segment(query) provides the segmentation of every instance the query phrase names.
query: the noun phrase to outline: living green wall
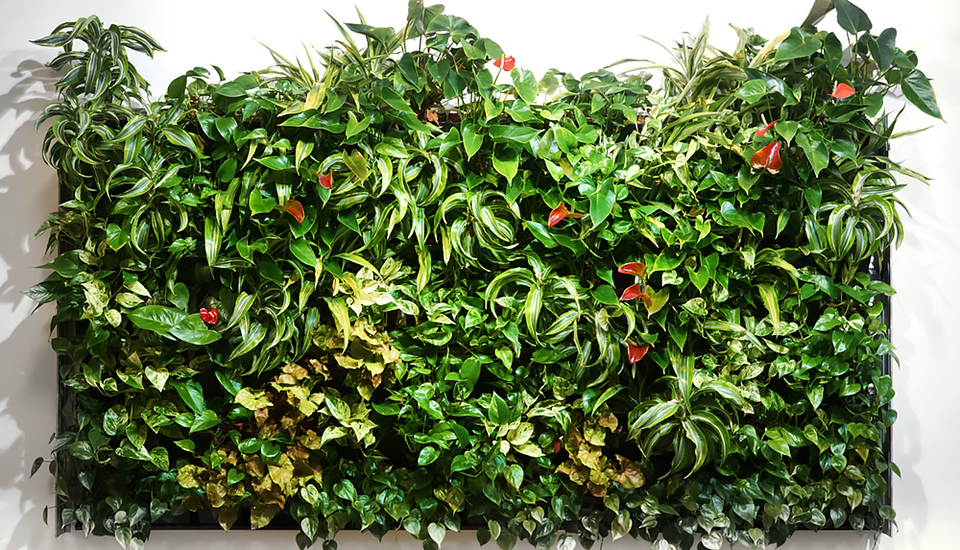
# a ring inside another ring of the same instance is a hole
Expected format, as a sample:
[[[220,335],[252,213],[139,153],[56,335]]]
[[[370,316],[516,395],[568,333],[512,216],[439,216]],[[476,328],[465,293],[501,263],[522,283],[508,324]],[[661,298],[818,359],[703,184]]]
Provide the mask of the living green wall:
[[[401,525],[432,546],[446,532],[480,522],[479,536],[509,548],[519,536],[544,546],[573,544],[564,531],[588,546],[601,535],[658,537],[687,547],[698,529],[709,548],[726,538],[748,544],[783,541],[798,525],[876,528],[888,517],[882,434],[892,421],[890,379],[879,372],[879,360],[888,350],[878,297],[893,291],[869,277],[868,264],[899,232],[892,174],[913,173],[880,155],[894,128],[879,116],[884,92],[897,84],[924,112],[939,115],[926,78],[885,32],[871,37],[861,12],[842,2],[840,24],[862,40],[862,56],[844,64],[838,37],[799,29],[771,44],[745,33],[734,54],[710,52],[702,35],[691,41],[656,93],[643,74],[549,74],[538,80],[465,22],[413,3],[408,26],[400,31],[347,26],[363,35],[317,55],[324,72],[277,57],[279,68],[225,82],[200,69],[172,83],[163,101],[149,102],[122,46],[153,52],[157,46],[138,30],[77,21],[94,48],[59,59],[80,69],[61,82],[66,100],[48,111],[56,119],[44,152],[60,174],[68,199],[45,227],[64,251],[33,297],[60,303],[56,320],[77,330],[56,340],[77,423],[57,440],[66,459],[64,519],[115,533],[122,542],[141,541],[162,513],[209,507],[225,527],[248,509],[257,527],[285,507],[302,526],[302,545],[350,526],[381,533]]]

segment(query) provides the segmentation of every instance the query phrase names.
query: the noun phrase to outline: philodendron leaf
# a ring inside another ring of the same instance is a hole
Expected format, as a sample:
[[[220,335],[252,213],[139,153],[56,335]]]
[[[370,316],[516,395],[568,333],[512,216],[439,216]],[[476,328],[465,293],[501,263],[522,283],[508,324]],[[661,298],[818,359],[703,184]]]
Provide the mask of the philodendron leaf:
[[[463,123],[461,132],[463,145],[468,158],[472,157],[481,148],[483,141],[483,135],[477,132],[478,128],[476,124],[470,123]]]
[[[822,41],[807,33],[799,28],[793,28],[788,38],[783,41],[780,45],[775,56],[775,61],[780,61],[798,58],[808,57],[819,51],[822,45]]]
[[[508,146],[501,146],[494,149],[493,164],[496,171],[505,177],[508,182],[512,182],[518,171],[520,156],[518,150]]]
[[[942,119],[936,97],[931,85],[924,73],[917,69],[913,69],[901,83],[901,87],[904,94],[911,103],[925,113],[938,119]]]
[[[837,11],[837,19],[840,27],[852,34],[871,30],[872,24],[869,18],[864,11],[847,0],[834,0],[834,5]]]
[[[177,309],[158,305],[148,305],[127,312],[128,318],[139,328],[156,332],[165,335],[169,333],[173,327],[188,317],[186,313]]]
[[[514,87],[521,99],[529,105],[534,103],[538,94],[538,82],[531,70],[522,70],[519,68],[514,68],[510,72]]]

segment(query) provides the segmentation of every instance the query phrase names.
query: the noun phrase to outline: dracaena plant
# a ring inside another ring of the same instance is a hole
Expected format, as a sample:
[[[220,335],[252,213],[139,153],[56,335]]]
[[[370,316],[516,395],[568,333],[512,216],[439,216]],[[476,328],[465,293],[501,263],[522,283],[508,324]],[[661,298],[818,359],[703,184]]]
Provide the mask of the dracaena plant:
[[[724,540],[753,548],[785,541],[798,527],[878,530],[895,515],[887,501],[892,387],[881,361],[892,352],[883,309],[892,288],[874,275],[900,235],[896,174],[918,175],[885,156],[897,120],[882,113],[884,93],[897,86],[921,111],[939,117],[932,89],[913,52],[899,50],[892,28],[873,36],[868,16],[847,1],[835,1],[847,40],[806,25],[767,41],[745,30],[729,54],[708,46],[708,26],[675,52],[676,66],[536,75],[461,18],[411,0],[407,22],[399,29],[336,22],[343,39],[296,62],[271,49],[276,66],[233,78],[199,67],[173,80],[162,97],[152,98],[126,53],[160,51],[155,41],[137,28],[104,25],[94,17],[66,23],[36,43],[64,49],[51,65],[62,72],[61,99],[46,110],[45,159],[58,171],[63,201],[42,227],[59,254],[30,297],[59,306],[53,320],[65,409],[54,449],[60,521],[138,549],[156,523],[177,522],[186,512],[208,511],[223,529],[283,522],[298,528],[297,544],[335,549],[337,531],[404,529],[435,550],[449,531],[475,527],[479,541],[510,550],[522,538],[541,548],[591,546],[607,534],[657,540],[660,548],[720,547]],[[666,86],[653,90],[649,71],[663,69]]]

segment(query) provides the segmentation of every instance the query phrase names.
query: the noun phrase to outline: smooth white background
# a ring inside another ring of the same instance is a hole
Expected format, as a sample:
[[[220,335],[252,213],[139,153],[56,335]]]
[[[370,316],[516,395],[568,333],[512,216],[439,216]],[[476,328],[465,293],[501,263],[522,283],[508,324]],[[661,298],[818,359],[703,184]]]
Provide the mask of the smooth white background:
[[[136,58],[142,72],[160,93],[172,78],[197,65],[218,64],[229,74],[266,67],[271,61],[257,39],[292,57],[302,52],[300,41],[323,48],[338,37],[324,10],[345,22],[358,21],[350,3],[331,0],[295,1],[4,0],[0,5],[0,548],[41,550],[55,548],[116,548],[111,538],[90,539],[74,534],[55,539],[52,528],[41,523],[41,508],[54,503],[51,481],[45,470],[31,480],[26,477],[34,457],[47,454],[56,419],[55,357],[48,345],[48,325],[54,309],[49,305],[30,315],[35,305],[20,294],[45,275],[32,267],[45,263],[44,240],[33,239],[34,230],[57,204],[56,176],[40,159],[41,134],[32,127],[38,113],[51,99],[52,73],[42,66],[55,52],[27,43],[50,32],[58,23],[95,13],[105,21],[141,26],[168,48],[154,60]],[[960,147],[959,129],[908,110],[901,120],[902,128],[934,125],[927,133],[895,142],[891,156],[936,179],[929,188],[915,182],[901,195],[914,216],[905,220],[907,238],[894,257],[894,338],[901,364],[894,375],[899,420],[894,429],[894,457],[904,475],[893,485],[900,532],[880,540],[883,550],[955,549],[960,492],[957,409],[960,378],[954,345],[960,326],[960,299],[955,291],[960,258],[960,219],[956,215],[960,193],[954,174]],[[518,64],[539,74],[552,67],[580,74],[624,57],[646,57],[664,61],[666,53],[637,36],[644,33],[668,45],[684,31],[695,32],[709,15],[715,46],[730,47],[735,39],[729,23],[752,28],[768,38],[803,21],[810,1],[756,0],[721,0],[532,2],[519,0],[449,0],[446,11],[464,17],[486,36],[496,39]],[[873,20],[875,32],[890,26],[898,28],[898,46],[918,50],[922,69],[934,82],[945,119],[956,123],[960,96],[955,54],[960,50],[960,18],[954,0],[859,0]],[[291,532],[213,532],[205,533],[156,533],[148,544],[150,549],[296,548]],[[869,538],[845,533],[800,533],[784,547],[790,549],[865,549]],[[406,0],[358,0],[358,6],[371,24],[400,26],[404,23]],[[343,532],[338,539],[342,548],[420,548],[407,534],[388,535],[380,547],[372,536]],[[478,546],[471,533],[447,536],[445,548],[473,549]],[[612,544],[617,548],[637,547],[628,539]]]

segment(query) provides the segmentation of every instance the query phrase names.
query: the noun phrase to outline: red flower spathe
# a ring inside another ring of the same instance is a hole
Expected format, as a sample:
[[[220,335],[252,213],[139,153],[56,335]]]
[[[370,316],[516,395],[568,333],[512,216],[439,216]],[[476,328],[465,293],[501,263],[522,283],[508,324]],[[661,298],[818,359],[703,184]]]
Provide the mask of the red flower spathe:
[[[508,57],[500,56],[502,57],[494,61],[494,65],[504,71],[511,71],[515,66],[515,60],[513,56],[506,56]]]
[[[618,273],[632,275],[640,278],[640,279],[645,281],[646,265],[640,262],[630,262],[620,266],[618,269]]]
[[[755,133],[757,137],[763,137],[766,133],[766,132],[770,130],[777,121],[778,123],[778,119],[771,122],[761,129],[756,129]]]
[[[579,213],[575,213],[568,211],[564,203],[562,203],[555,207],[551,212],[548,218],[548,227],[552,227],[551,228],[567,217],[576,218],[582,218],[583,214]]]
[[[829,97],[840,99],[844,99],[850,97],[856,93],[855,89],[848,85],[844,83],[837,82],[833,91],[831,94],[828,94]]]
[[[632,340],[627,340],[628,350],[628,359],[631,364],[638,362],[645,356],[649,348],[648,344],[637,345]]]
[[[320,174],[318,171],[310,169],[317,177],[320,184],[324,189],[331,190],[332,188],[332,170],[325,174]]]
[[[202,320],[206,323],[212,325],[218,323],[218,313],[216,308],[210,308],[209,310],[205,308],[201,308],[199,311]]]
[[[300,202],[296,200],[291,199],[286,202],[283,208],[284,212],[288,213],[294,217],[298,223],[302,222],[305,216],[304,208]]]
[[[772,174],[777,174],[782,167],[782,163],[779,152],[781,147],[780,142],[775,141],[762,148],[753,155],[751,159],[751,164],[754,169],[765,169]]]

